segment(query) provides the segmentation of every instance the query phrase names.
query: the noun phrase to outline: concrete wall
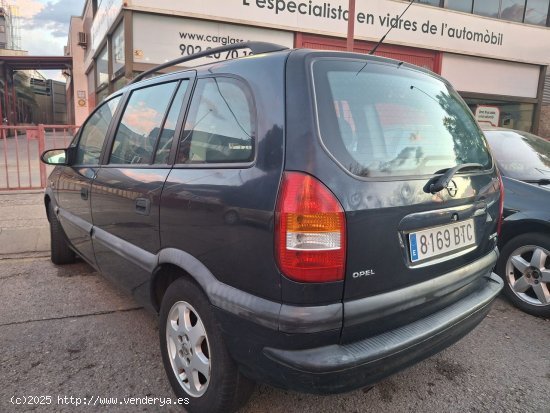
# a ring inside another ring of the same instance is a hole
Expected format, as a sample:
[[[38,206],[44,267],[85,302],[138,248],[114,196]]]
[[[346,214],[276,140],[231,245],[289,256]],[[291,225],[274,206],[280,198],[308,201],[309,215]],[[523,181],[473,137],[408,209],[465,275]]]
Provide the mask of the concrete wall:
[[[544,105],[541,109],[541,113],[539,127],[538,135],[542,137],[550,140],[550,105]]]
[[[28,55],[28,52],[23,50],[18,50],[4,49],[0,49],[0,56],[24,56]]]
[[[67,102],[65,90],[66,87],[66,83],[50,80],[48,81],[51,83],[52,115],[53,124],[67,124]]]
[[[37,108],[33,110],[32,121],[35,124],[43,123],[44,124],[67,124],[67,105],[65,91],[65,83],[48,79],[47,84],[50,91],[49,95],[36,94],[35,99],[37,103]]]
[[[37,124],[41,123],[46,124],[53,124],[53,119],[52,100],[51,96],[45,95],[35,95],[35,99],[37,104],[37,109],[33,110],[32,123]]]

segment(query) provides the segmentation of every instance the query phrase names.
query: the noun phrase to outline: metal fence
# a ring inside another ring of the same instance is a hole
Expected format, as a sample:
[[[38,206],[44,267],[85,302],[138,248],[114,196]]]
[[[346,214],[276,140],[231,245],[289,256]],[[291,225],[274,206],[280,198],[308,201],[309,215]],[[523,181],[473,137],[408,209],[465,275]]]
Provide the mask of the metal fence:
[[[69,125],[46,125],[40,124],[29,126],[0,126],[0,190],[38,189],[45,187],[47,174],[52,169],[40,162],[40,155],[45,150],[55,148],[64,148],[68,146],[79,126]]]

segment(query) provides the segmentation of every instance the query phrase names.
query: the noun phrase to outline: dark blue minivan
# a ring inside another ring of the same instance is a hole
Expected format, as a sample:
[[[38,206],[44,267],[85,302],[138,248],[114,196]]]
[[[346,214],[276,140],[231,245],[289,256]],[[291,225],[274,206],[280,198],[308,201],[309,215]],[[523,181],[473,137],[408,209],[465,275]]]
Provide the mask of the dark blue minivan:
[[[189,398],[190,412],[232,412],[245,402],[255,381],[309,393],[337,393],[368,386],[449,346],[471,331],[486,315],[503,282],[492,271],[498,256],[496,246],[502,211],[502,184],[483,134],[462,99],[445,80],[424,69],[398,61],[359,54],[284,48],[260,43],[246,43],[222,48],[248,47],[255,53],[248,57],[196,67],[135,82],[108,97],[87,119],[69,148],[44,152],[43,161],[58,165],[49,178],[44,200],[51,228],[52,261],[57,264],[69,263],[77,255],[159,314],[160,346],[167,375],[177,396]]]

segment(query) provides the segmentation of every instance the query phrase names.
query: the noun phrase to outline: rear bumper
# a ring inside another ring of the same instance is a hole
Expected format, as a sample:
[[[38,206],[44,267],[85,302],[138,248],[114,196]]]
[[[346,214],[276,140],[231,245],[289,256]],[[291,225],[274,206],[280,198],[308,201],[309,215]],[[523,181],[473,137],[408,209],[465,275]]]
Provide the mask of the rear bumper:
[[[502,289],[503,283],[492,271],[498,256],[496,249],[477,260],[434,279],[397,290],[357,300],[318,306],[302,307],[272,302],[217,283],[205,288],[211,300],[230,352],[243,373],[254,380],[302,392],[327,394],[347,391],[373,384],[450,346],[472,330],[487,314],[494,299]]]
[[[264,362],[262,367],[271,371],[267,374],[269,383],[282,387],[310,393],[337,393],[371,385],[396,372],[405,368],[438,352],[459,340],[481,322],[488,312],[492,302],[503,287],[502,279],[490,272],[484,279],[483,287],[444,309],[409,324],[366,339],[343,345],[329,345],[316,348],[289,350],[267,347],[263,349]]]

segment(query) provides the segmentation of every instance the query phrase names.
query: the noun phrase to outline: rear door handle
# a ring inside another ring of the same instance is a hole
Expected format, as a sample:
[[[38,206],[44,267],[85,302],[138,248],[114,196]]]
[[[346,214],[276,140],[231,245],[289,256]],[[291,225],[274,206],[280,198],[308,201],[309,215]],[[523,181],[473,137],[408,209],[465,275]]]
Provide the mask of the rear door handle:
[[[135,201],[135,210],[137,214],[144,215],[149,215],[150,211],[150,203],[149,199],[145,198],[137,198]]]
[[[86,200],[88,199],[88,188],[86,187],[82,187],[80,191],[81,199]]]

